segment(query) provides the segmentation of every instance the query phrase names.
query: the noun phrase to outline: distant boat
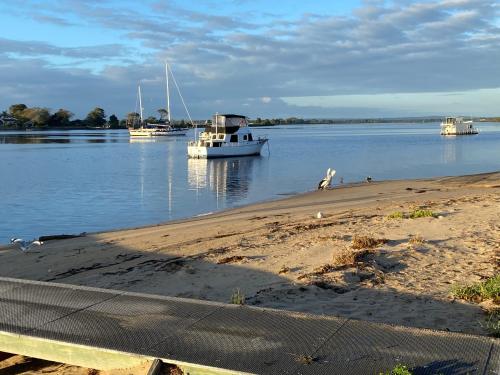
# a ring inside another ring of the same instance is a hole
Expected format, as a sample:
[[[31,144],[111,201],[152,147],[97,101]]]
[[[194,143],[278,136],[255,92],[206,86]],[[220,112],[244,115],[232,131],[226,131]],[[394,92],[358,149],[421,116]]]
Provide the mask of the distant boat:
[[[447,117],[441,124],[441,135],[467,135],[478,134],[478,129],[473,126],[473,120],[464,121],[463,117]]]
[[[165,65],[166,82],[167,104],[167,119],[165,119],[163,123],[158,123],[154,124],[148,123],[144,124],[143,115],[142,98],[140,85],[138,86],[138,90],[140,122],[140,127],[138,128],[130,127],[129,128],[129,135],[132,137],[140,137],[163,136],[185,136],[189,128],[177,128],[171,125],[170,103],[169,80],[169,70],[173,77],[174,76],[168,64]]]
[[[263,146],[269,139],[263,138],[254,139],[252,134],[249,129],[246,116],[231,114],[215,114],[211,123],[206,125],[205,130],[200,134],[199,138],[188,143],[188,156],[192,158],[214,158],[238,156],[242,156],[259,155]]]

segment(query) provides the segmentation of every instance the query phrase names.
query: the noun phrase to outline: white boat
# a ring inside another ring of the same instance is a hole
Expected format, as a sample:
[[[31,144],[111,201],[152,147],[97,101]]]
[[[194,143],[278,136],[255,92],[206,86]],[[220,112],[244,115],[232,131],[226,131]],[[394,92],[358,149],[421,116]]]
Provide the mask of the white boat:
[[[167,114],[167,118],[161,123],[154,124],[148,123],[144,124],[143,115],[142,98],[140,84],[138,87],[139,111],[140,119],[140,126],[137,128],[129,127],[129,135],[132,137],[141,137],[164,136],[185,136],[189,129],[187,128],[177,128],[171,125],[170,104],[169,79],[169,71],[174,79],[174,83],[176,83],[172,72],[168,64],[165,65],[166,83],[167,105],[167,110],[161,110]],[[176,85],[178,90],[179,90],[177,84]],[[182,97],[179,91],[179,95]]]
[[[473,126],[473,120],[466,121],[461,117],[447,117],[441,124],[441,135],[463,135],[478,134],[478,129]]]
[[[263,146],[268,140],[267,138],[260,138],[254,139],[252,134],[248,126],[248,122],[246,116],[231,114],[215,114],[212,123],[207,124],[204,131],[200,134],[198,138],[188,143],[188,156],[192,158],[215,158],[239,156],[259,155]]]

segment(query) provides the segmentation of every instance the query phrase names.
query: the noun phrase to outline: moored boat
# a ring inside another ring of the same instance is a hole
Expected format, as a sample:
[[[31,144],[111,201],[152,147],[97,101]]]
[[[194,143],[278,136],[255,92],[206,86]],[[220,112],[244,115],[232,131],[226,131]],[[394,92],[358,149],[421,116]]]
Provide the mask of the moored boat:
[[[242,156],[259,155],[263,146],[268,140],[267,138],[260,138],[254,139],[252,134],[248,126],[248,122],[246,116],[231,114],[215,114],[213,118],[212,122],[207,124],[204,130],[197,139],[188,143],[188,156],[192,158],[216,158],[238,156]]]
[[[466,121],[461,117],[447,117],[441,124],[441,135],[467,135],[478,134],[478,129],[473,126],[473,121],[471,120]]]
[[[140,86],[138,88],[138,92],[140,125],[137,129],[133,125],[129,129],[129,136],[134,137],[168,136],[185,136],[189,129],[187,128],[177,128],[172,125],[170,109],[169,72],[174,79],[174,83],[176,83],[172,72],[167,63],[165,66],[166,85],[167,105],[167,109],[161,109],[160,111],[166,114],[166,118],[162,115],[159,123],[144,123],[143,118],[142,96]],[[177,84],[176,85],[179,91]]]

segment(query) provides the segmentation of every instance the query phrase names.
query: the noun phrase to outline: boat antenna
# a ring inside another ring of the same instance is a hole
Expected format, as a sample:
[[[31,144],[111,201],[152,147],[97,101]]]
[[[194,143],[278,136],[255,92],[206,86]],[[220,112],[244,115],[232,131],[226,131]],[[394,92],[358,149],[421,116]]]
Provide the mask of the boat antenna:
[[[167,110],[168,120],[169,124],[171,123],[170,104],[169,85],[169,75],[168,68],[169,70],[168,63],[167,61],[165,64],[166,83]]]
[[[141,122],[141,126],[142,126],[143,120],[143,111],[142,102],[141,89],[139,84],[138,86],[138,90],[139,102],[140,118]]]
[[[195,126],[194,125],[194,124],[191,117],[184,100],[174,75],[172,70],[170,66],[169,65],[167,69],[169,70],[172,77],[172,79],[177,89],[178,93],[183,105],[186,112],[190,121],[191,125]]]

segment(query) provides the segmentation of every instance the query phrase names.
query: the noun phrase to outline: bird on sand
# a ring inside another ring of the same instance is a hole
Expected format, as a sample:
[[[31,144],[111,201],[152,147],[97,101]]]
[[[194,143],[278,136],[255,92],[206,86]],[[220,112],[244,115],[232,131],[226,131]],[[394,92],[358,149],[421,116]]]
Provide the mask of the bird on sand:
[[[19,249],[24,252],[28,251],[32,248],[36,246],[37,247],[43,245],[43,242],[38,240],[26,241],[22,239],[18,238],[12,238],[10,242],[19,246]]]
[[[335,175],[336,171],[330,168],[328,168],[326,176],[319,182],[318,186],[318,190],[325,190],[330,186],[333,176]]]
[[[370,183],[371,181],[372,183],[372,177],[371,176],[367,176],[366,178],[366,182]]]

